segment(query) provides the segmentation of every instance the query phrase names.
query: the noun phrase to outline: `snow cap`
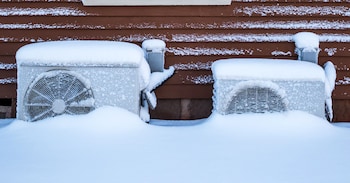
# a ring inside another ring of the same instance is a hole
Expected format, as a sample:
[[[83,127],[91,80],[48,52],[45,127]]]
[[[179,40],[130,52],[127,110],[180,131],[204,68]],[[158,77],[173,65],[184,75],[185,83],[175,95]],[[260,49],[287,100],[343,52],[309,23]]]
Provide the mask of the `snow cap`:
[[[212,68],[214,79],[222,79],[245,80],[253,79],[256,80],[282,80],[305,81],[318,81],[325,82],[325,77],[324,70],[319,65],[308,62],[301,62],[294,60],[272,59],[263,59],[245,58],[240,59],[224,59],[213,62]]]
[[[26,64],[34,65],[59,66],[73,66],[96,65],[108,65],[128,67],[138,67],[144,59],[144,54],[142,49],[137,45],[131,43],[111,41],[83,40],[78,40],[74,41],[53,41],[29,44],[22,47],[16,52],[16,59],[19,65]]]
[[[167,44],[163,41],[159,39],[151,39],[143,41],[142,46],[143,49],[148,50],[156,51],[161,50],[161,51],[165,49],[166,45]]]
[[[297,48],[319,48],[319,36],[317,34],[310,32],[299,32],[293,36],[293,39]]]

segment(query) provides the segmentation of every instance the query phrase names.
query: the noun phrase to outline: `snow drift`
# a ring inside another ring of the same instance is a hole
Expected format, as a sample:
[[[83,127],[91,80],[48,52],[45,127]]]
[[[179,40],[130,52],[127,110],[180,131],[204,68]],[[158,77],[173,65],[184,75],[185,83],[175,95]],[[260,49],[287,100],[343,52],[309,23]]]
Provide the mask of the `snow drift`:
[[[29,123],[17,120],[4,127],[0,128],[0,143],[1,147],[0,156],[0,181],[8,183],[41,182],[67,182],[167,182],[250,182],[271,183],[290,182],[307,183],[311,182],[326,183],[330,182],[345,183],[350,179],[347,169],[350,165],[349,154],[350,129],[333,126],[323,119],[299,111],[271,114],[220,115],[216,113],[194,126],[172,127],[155,126],[147,124],[140,120],[138,116],[123,109],[112,107],[102,107],[86,115],[72,116],[60,116],[35,123]]]

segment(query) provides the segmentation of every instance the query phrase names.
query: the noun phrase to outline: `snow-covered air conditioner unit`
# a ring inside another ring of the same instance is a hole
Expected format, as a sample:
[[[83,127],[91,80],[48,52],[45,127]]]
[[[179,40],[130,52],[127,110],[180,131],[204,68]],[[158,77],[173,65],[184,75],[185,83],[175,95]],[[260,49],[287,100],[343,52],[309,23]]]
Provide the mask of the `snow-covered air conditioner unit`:
[[[219,60],[213,63],[212,68],[214,80],[214,87],[213,104],[214,110],[221,114],[242,113],[255,113],[276,112],[292,110],[299,110],[307,112],[323,118],[330,114],[325,114],[325,104],[329,98],[329,94],[335,88],[327,83],[335,80],[334,73],[334,66],[329,61],[326,65],[325,70],[318,65],[308,62],[300,62],[292,60],[268,59],[225,59]],[[330,118],[333,116],[327,116]]]
[[[105,105],[122,107],[136,114],[140,114],[142,101],[141,96],[142,91],[147,88],[151,75],[149,66],[144,57],[144,53],[141,47],[131,43],[108,41],[54,41],[52,42],[46,42],[30,44],[19,49],[16,56],[18,66],[17,115],[18,119],[30,121],[34,121],[63,114],[82,114],[87,113],[96,108]]]

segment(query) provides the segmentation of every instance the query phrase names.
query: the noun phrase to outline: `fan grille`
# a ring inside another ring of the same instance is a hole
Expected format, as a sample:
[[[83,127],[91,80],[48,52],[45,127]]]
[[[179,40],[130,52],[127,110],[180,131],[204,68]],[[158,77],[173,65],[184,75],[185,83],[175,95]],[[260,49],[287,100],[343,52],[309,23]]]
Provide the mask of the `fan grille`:
[[[246,113],[250,112],[254,113],[277,112],[286,111],[286,105],[284,101],[283,102],[283,97],[274,91],[268,88],[254,87],[250,88],[247,88],[238,93],[237,95],[233,97],[229,107],[228,109],[228,113]]]
[[[94,109],[94,99],[92,91],[83,81],[83,78],[79,76],[75,73],[69,71],[59,70],[55,70],[44,73],[37,78],[30,86],[27,91],[24,104],[26,111],[26,116],[29,121],[35,121],[47,118],[48,117],[53,117],[62,114],[84,114],[88,113]]]

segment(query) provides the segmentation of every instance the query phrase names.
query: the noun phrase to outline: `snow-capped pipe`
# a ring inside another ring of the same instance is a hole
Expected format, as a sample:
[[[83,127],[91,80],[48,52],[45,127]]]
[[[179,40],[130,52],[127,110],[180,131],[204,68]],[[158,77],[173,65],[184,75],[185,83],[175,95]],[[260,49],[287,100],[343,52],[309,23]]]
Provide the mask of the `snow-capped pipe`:
[[[145,57],[151,69],[151,72],[162,72],[164,71],[165,55],[166,44],[164,41],[157,39],[151,39],[143,41],[142,46],[142,47],[144,51]]]
[[[295,52],[298,56],[298,60],[311,62],[317,64],[318,62],[318,55],[320,50],[319,47],[319,37],[317,34],[310,32],[302,32],[295,34],[293,37],[293,39],[295,43],[296,49],[295,47]]]

